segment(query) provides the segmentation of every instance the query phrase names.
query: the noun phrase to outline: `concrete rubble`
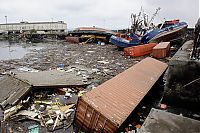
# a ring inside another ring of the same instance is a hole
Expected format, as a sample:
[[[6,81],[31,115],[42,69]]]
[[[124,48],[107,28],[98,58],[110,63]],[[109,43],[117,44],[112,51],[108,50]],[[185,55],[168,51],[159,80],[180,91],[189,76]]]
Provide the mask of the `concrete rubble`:
[[[200,131],[200,126],[199,128],[200,122],[200,121],[195,120],[179,115],[178,115],[161,110],[153,108],[152,108],[148,116],[140,129],[139,129],[138,133],[160,133],[161,131],[164,133],[184,133],[188,132],[197,133]]]

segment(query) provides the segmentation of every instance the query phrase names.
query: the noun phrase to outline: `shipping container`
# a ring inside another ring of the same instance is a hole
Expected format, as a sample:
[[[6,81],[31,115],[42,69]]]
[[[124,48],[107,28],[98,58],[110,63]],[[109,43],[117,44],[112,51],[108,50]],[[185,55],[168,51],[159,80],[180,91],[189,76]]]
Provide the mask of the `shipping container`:
[[[79,43],[79,37],[67,37],[65,38],[67,42],[74,43]]]
[[[127,56],[135,57],[142,56],[152,53],[153,46],[154,47],[158,44],[154,43],[149,43],[151,44],[146,44],[135,46],[130,47],[126,48],[124,48],[124,55]]]
[[[168,56],[169,56],[170,52],[170,42],[162,42],[160,43],[153,48],[152,56],[156,58],[164,58]]]
[[[110,133],[117,132],[120,127],[131,113],[136,107],[152,87],[166,69],[167,68],[167,64],[159,61],[155,59],[148,57],[125,71],[119,74],[113,78],[100,85],[96,88],[87,93],[79,98],[76,109],[75,117],[74,121],[83,131],[88,132],[106,132]]]

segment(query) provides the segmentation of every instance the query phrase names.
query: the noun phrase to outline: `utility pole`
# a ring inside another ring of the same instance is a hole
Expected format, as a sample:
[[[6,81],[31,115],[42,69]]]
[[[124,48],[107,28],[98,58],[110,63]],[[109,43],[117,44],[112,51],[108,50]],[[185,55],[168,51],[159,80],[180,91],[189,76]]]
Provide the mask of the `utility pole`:
[[[7,16],[5,16],[5,19],[7,25]]]
[[[7,16],[5,16],[5,20],[6,24],[5,29],[6,27],[6,31],[8,31],[7,26]]]
[[[51,18],[51,33],[53,33],[53,18]]]

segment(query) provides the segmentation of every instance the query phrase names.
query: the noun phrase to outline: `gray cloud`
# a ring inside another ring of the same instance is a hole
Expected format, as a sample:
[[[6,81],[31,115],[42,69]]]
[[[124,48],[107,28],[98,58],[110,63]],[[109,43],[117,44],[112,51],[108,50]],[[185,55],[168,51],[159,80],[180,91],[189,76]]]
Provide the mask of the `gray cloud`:
[[[111,29],[120,28],[127,28],[130,24],[130,14],[139,12],[141,5],[150,17],[154,13],[156,8],[161,7],[158,17],[157,15],[154,22],[158,23],[160,20],[164,18],[169,19],[180,19],[184,21],[188,22],[189,26],[193,27],[197,20],[199,16],[199,0],[193,0],[191,1],[187,0],[0,0],[0,23],[5,23],[5,15],[8,16],[8,22],[18,22],[22,20],[27,21],[49,21],[53,18],[54,21],[63,20],[68,23],[68,28],[75,28],[81,26],[91,26],[95,25],[99,27],[103,27]]]

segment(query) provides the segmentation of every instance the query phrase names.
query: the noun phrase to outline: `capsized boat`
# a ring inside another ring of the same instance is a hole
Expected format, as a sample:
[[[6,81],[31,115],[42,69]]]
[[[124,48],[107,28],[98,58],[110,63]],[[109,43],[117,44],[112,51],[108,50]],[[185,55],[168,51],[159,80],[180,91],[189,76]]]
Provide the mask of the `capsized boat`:
[[[182,34],[187,28],[187,26],[188,26],[186,22],[179,22],[179,20],[174,20],[170,21],[166,21],[162,24],[161,24],[157,26],[159,27],[151,29],[146,32],[143,36],[140,36],[134,33],[129,34],[131,35],[126,35],[129,37],[122,37],[114,35],[112,35],[109,41],[110,43],[114,44],[119,47],[125,48],[127,47],[136,46],[142,44],[146,44],[151,42],[155,42],[158,43],[164,41],[170,41],[179,38]]]
[[[140,38],[139,40],[138,36],[133,33],[130,33],[130,35],[126,35],[122,34],[112,35],[109,40],[110,43],[114,44],[119,47],[125,48],[127,47],[136,46],[141,43]]]
[[[141,41],[142,43],[157,42],[157,43],[162,42],[166,42],[178,39],[181,37],[182,37],[183,33],[186,31],[187,27],[188,26],[186,22],[179,22],[179,20],[174,20],[170,21],[166,21],[162,24],[158,25],[158,28],[153,29],[149,31],[142,37]]]

